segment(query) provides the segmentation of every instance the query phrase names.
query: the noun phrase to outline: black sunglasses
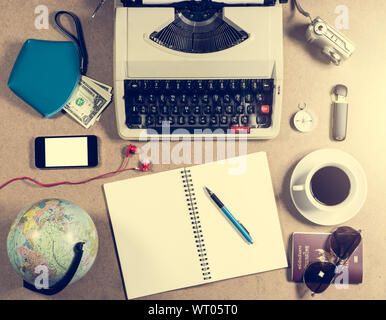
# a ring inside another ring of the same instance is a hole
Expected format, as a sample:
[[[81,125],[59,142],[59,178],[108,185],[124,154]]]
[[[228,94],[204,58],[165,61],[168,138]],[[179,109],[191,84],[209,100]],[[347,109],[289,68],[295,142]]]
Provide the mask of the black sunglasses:
[[[329,237],[329,247],[331,252],[335,258],[333,262],[314,262],[309,264],[305,270],[303,277],[303,280],[307,287],[312,291],[312,295],[324,292],[332,282],[337,274],[336,270],[339,266],[344,265],[361,242],[361,230],[358,231],[350,227],[343,226],[336,229]]]

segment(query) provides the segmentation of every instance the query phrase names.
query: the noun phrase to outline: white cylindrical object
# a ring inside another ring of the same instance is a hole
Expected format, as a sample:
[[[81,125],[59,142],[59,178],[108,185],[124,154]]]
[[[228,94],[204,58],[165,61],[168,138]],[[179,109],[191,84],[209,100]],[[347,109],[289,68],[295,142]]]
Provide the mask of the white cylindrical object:
[[[346,86],[342,85],[337,85],[334,90],[334,92],[337,97],[337,99],[334,104],[333,119],[333,138],[338,141],[342,141],[346,139],[347,131],[348,109],[348,105],[347,100],[348,90]]]

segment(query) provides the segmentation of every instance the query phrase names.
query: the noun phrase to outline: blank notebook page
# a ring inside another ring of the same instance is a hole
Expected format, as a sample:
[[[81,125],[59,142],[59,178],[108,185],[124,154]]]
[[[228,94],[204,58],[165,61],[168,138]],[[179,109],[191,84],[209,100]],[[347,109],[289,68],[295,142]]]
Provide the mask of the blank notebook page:
[[[181,178],[180,170],[171,171],[148,175],[103,185],[105,192],[123,277],[128,299],[193,285],[202,281],[201,269],[198,260],[193,234],[186,203],[186,199]]]
[[[159,173],[107,184],[104,188],[128,299],[161,292],[264,271],[287,267],[287,263],[266,155],[265,153],[257,153],[233,159]],[[251,234],[254,243],[249,245],[205,192],[204,185],[212,190]],[[197,247],[197,234],[192,223],[189,207],[190,202],[195,202],[196,220],[202,230],[200,247],[206,250],[201,252]],[[183,176],[190,175],[192,185],[188,191]]]
[[[276,269],[288,266],[283,242],[266,154],[261,152],[226,160],[222,164],[211,163],[190,168],[196,196],[198,200],[197,209],[199,213],[212,281]],[[252,237],[254,243],[249,245],[221,210],[217,207],[204,189],[205,185],[217,196],[233,215],[248,231]]]

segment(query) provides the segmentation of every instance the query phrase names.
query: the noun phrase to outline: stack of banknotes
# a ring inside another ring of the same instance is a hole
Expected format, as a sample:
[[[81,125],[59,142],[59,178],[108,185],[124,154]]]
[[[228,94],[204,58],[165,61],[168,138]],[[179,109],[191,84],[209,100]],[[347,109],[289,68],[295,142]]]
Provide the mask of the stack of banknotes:
[[[82,76],[78,86],[69,102],[64,106],[64,111],[80,124],[87,129],[94,125],[96,121],[99,121],[102,113],[110,103],[112,99],[112,87],[101,83],[86,76]]]

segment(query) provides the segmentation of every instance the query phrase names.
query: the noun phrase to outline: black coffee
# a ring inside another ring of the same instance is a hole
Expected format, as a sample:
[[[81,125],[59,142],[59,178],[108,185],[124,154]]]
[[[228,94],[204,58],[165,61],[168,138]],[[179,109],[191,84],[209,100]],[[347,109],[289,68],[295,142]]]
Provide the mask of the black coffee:
[[[343,202],[348,196],[350,192],[351,185],[350,180],[346,173],[342,170],[336,167],[332,166],[328,166],[320,169],[315,173],[311,179],[311,190],[313,195],[316,200],[325,205],[332,206],[337,205]]]

